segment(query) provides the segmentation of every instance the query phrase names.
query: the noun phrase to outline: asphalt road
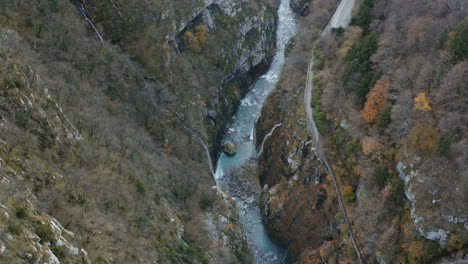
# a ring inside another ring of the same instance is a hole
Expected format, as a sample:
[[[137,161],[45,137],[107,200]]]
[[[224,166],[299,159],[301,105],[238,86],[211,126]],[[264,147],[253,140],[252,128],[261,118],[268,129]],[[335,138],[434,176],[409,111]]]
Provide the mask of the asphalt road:
[[[351,16],[352,10],[355,4],[355,0],[342,0],[339,5],[332,17],[331,22],[330,21],[331,28],[337,28],[341,27],[346,28],[349,24],[351,20]]]

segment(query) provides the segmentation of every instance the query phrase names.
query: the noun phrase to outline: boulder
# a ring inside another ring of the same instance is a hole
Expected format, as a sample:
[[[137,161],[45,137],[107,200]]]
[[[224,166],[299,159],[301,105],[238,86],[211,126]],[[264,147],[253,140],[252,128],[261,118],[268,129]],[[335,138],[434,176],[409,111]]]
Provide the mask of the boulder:
[[[308,15],[309,11],[310,0],[291,0],[290,5],[293,11],[298,14],[302,16],[304,16]]]
[[[233,142],[229,141],[225,141],[224,144],[223,149],[224,153],[230,156],[232,156],[236,154],[237,147]]]

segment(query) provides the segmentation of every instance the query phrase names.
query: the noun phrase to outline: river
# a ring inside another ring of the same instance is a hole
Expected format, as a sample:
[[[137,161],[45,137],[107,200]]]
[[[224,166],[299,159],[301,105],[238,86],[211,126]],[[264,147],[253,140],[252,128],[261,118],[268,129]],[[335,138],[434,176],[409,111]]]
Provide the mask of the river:
[[[244,197],[252,195],[243,193],[243,189],[239,188],[237,179],[229,176],[231,172],[240,170],[246,164],[257,158],[257,152],[255,144],[255,124],[259,117],[264,104],[267,98],[277,84],[285,62],[285,49],[288,42],[296,33],[296,25],[295,16],[290,7],[290,0],[281,0],[278,12],[278,21],[276,51],[273,61],[267,73],[260,77],[251,90],[242,101],[234,118],[233,121],[223,139],[232,141],[237,147],[237,153],[234,157],[223,154],[219,157],[215,174],[215,178],[218,186],[222,189],[230,193],[236,200],[240,213],[240,218],[243,223],[248,243],[252,251],[255,263],[260,264],[265,264],[288,263],[288,252],[274,244],[270,239],[263,221],[258,202],[249,201]],[[258,201],[258,197],[251,198]]]

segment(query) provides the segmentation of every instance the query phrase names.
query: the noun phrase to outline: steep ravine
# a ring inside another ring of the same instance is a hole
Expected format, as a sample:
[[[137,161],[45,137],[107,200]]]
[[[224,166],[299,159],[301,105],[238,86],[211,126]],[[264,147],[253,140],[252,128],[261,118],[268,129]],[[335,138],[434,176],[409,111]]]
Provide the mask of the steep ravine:
[[[0,52],[0,214],[0,263],[32,262],[65,263],[71,261],[114,263],[205,263],[208,259],[213,263],[247,263],[250,255],[234,203],[228,196],[212,188],[213,182],[205,156],[207,149],[198,142],[203,141],[213,151],[218,131],[223,131],[252,83],[267,70],[275,51],[277,4],[272,1],[241,1],[225,0],[209,1],[207,10],[206,1],[120,1],[89,1],[7,0],[1,5]],[[179,46],[173,46],[172,40],[178,35],[188,33]]]
[[[269,238],[260,213],[259,202],[260,188],[257,178],[256,162],[257,154],[255,143],[255,124],[261,112],[264,102],[277,83],[285,61],[285,51],[287,43],[295,33],[296,28],[294,15],[290,8],[290,0],[282,0],[278,10],[278,20],[276,54],[268,72],[258,80],[242,102],[227,133],[223,138],[233,142],[237,147],[237,155],[229,156],[223,153],[219,158],[215,175],[218,186],[232,195],[236,201],[240,211],[240,218],[243,223],[248,242],[253,254],[255,263],[285,263],[289,260],[287,253],[272,242]]]

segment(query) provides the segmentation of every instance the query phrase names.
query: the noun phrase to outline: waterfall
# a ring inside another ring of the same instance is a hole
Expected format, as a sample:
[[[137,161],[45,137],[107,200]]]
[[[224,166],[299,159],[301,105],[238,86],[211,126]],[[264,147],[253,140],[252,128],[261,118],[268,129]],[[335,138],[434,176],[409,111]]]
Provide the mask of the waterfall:
[[[81,1],[82,0],[76,0],[75,2],[78,9],[86,21],[92,28],[98,37],[102,45],[104,46],[104,40],[102,36],[99,31],[90,18],[88,13],[85,7]]]
[[[277,128],[283,125],[282,124],[281,122],[277,124],[276,124],[264,138],[261,144],[261,147],[257,155],[257,159],[262,154],[264,147],[264,145],[266,141],[273,133],[276,129]]]

